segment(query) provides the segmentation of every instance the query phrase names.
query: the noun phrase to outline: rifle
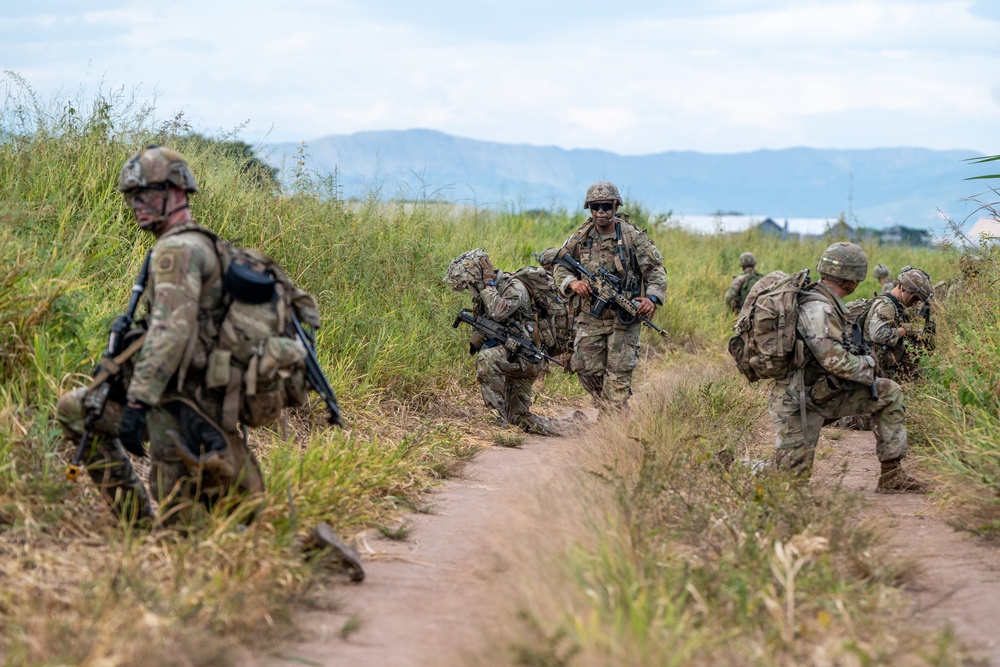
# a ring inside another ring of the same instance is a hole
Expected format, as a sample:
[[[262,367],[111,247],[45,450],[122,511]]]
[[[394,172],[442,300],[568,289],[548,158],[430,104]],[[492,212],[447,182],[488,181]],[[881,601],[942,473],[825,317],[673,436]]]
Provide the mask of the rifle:
[[[122,366],[141,346],[146,334],[140,336],[126,347],[122,347],[126,336],[132,328],[136,309],[147,282],[152,249],[146,254],[131,292],[130,300],[124,313],[118,316],[110,327],[108,342],[101,359],[93,372],[93,377],[83,401],[84,413],[84,426],[83,433],[70,465],[65,469],[68,482],[74,482],[78,479],[85,450],[95,423],[102,415],[113,386],[120,381]]]
[[[646,316],[638,314],[638,304],[626,294],[626,286],[622,280],[612,274],[603,267],[599,267],[596,274],[587,269],[566,252],[562,252],[556,260],[578,275],[590,285],[592,292],[591,298],[592,302],[591,315],[598,318],[602,315],[606,308],[611,305],[617,309],[617,317],[622,324],[628,325],[633,323],[637,320],[653,329],[661,336],[666,338],[670,335],[655,324]]]
[[[335,394],[319,364],[315,348],[315,339],[313,330],[307,332],[293,311],[291,319],[297,339],[303,344],[307,351],[306,364],[306,378],[311,387],[323,398],[330,413],[328,423],[343,428],[340,410]]]
[[[532,342],[526,333],[520,330],[505,326],[484,315],[477,317],[467,309],[463,309],[457,315],[452,326],[456,329],[462,321],[484,334],[488,340],[498,340],[508,352],[508,361],[513,361],[514,356],[518,356],[533,364],[538,364],[544,360],[548,360],[562,367],[561,363]]]
[[[856,322],[851,324],[852,346],[852,352],[861,355],[871,355],[870,347],[865,343],[860,325]],[[874,376],[870,388],[870,395],[873,400],[878,400],[879,397],[875,378]]]

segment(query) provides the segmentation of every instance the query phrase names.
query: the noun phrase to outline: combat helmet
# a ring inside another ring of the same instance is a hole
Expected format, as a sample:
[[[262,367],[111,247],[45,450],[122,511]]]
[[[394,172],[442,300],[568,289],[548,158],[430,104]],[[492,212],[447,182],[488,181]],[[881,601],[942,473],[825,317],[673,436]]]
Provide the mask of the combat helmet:
[[[489,255],[481,248],[477,248],[461,254],[450,263],[443,281],[451,286],[454,292],[461,291],[469,287],[483,282],[483,263],[489,263]]]
[[[588,209],[592,203],[602,201],[611,201],[620,206],[623,202],[618,189],[613,183],[606,181],[601,181],[593,184],[588,188],[585,199],[584,205],[584,209]]]
[[[922,270],[908,266],[904,266],[901,270],[896,283],[909,293],[914,294],[922,301],[928,301],[933,295],[933,286],[930,278],[928,274]]]
[[[756,266],[757,262],[756,258],[752,252],[743,252],[739,257],[739,263],[741,268],[752,267]]]
[[[887,266],[882,263],[878,263],[875,267],[873,271],[874,278],[877,280],[881,280],[889,276],[890,272]]]
[[[136,189],[167,185],[179,188],[190,194],[198,192],[198,187],[184,157],[174,150],[152,145],[130,157],[121,170],[117,188],[119,192],[126,193]]]
[[[817,271],[823,276],[829,276],[852,282],[862,282],[867,274],[867,258],[861,247],[853,243],[847,242],[838,242],[829,246],[823,253],[817,265]]]

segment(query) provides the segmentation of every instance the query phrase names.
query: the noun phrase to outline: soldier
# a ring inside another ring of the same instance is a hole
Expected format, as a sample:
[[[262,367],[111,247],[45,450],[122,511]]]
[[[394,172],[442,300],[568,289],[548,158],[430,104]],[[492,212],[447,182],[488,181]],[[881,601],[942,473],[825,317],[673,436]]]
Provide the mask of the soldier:
[[[532,363],[519,356],[509,358],[509,353],[500,340],[488,340],[480,331],[474,331],[470,341],[470,354],[476,354],[477,377],[485,404],[496,412],[500,426],[515,425],[530,433],[541,435],[559,435],[558,421],[530,413],[533,384],[545,368],[545,362]],[[511,274],[495,270],[486,251],[478,248],[462,254],[449,264],[444,282],[450,285],[454,291],[468,290],[472,296],[475,316],[485,315],[496,322],[525,331],[533,318],[530,295],[526,286]]]
[[[592,272],[602,267],[623,282],[637,301],[639,314],[652,317],[656,307],[665,303],[666,277],[662,264],[662,256],[648,236],[632,224],[616,217],[616,212],[623,203],[618,190],[611,182],[602,181],[591,185],[587,190],[584,205],[592,215],[565,243],[559,253],[567,253]],[[571,366],[579,375],[581,384],[603,411],[623,408],[632,393],[632,374],[638,362],[641,324],[637,321],[625,324],[613,307],[607,307],[599,317],[592,315],[591,285],[558,262],[552,275],[563,296],[574,295],[580,306],[576,321],[576,334]]]
[[[752,287],[763,276],[756,269],[757,260],[752,252],[744,252],[739,257],[739,262],[743,273],[734,277],[724,296],[724,300],[728,308],[735,314],[739,313]]]
[[[900,382],[918,376],[916,348],[928,348],[932,346],[935,326],[929,315],[929,302],[933,295],[931,279],[927,273],[919,269],[904,267],[891,291],[875,298],[869,307],[866,317],[861,324],[865,339],[871,346],[881,372],[887,378]],[[925,302],[926,312],[923,323],[913,322],[908,309],[920,302]]]
[[[873,272],[876,279],[879,283],[880,287],[880,293],[883,294],[887,293],[892,290],[895,284],[889,277],[890,276],[890,272],[887,266],[879,262],[876,266]]]
[[[159,522],[168,523],[190,516],[197,503],[210,507],[233,492],[261,500],[264,488],[261,470],[247,443],[245,428],[223,429],[223,391],[204,389],[207,346],[215,343],[225,307],[220,261],[212,238],[191,219],[188,196],[199,191],[185,158],[171,149],[151,146],[129,158],[121,171],[117,188],[133,211],[139,227],[155,236],[145,294],[148,306],[146,332],[122,401],[109,401],[94,433],[86,462],[88,472],[118,513],[132,505],[134,515],[152,518],[147,495],[122,450],[145,458],[144,441],[149,440],[149,489],[160,505]],[[89,389],[85,386],[61,396],[56,414],[68,438],[83,436],[83,402]],[[323,523],[314,531],[313,540],[332,546],[357,579],[364,576],[356,553],[347,553],[327,538],[332,531]]]
[[[867,259],[861,247],[851,243],[839,242],[827,247],[816,266],[822,281],[808,285],[800,294],[798,301],[797,334],[805,342],[805,362],[783,379],[776,380],[768,404],[768,409],[776,431],[776,463],[779,468],[791,470],[807,479],[811,471],[820,431],[826,421],[854,414],[871,414],[873,418],[877,453],[881,466],[876,493],[922,492],[923,486],[903,471],[900,463],[907,453],[907,436],[901,387],[892,380],[875,377],[875,360],[869,355],[860,356],[851,350],[848,328],[847,310],[842,299],[853,292],[867,274]]]
[[[136,456],[146,457],[143,441],[150,440],[150,492],[161,504],[161,520],[167,523],[190,513],[193,502],[200,501],[209,506],[234,489],[254,496],[264,493],[262,473],[241,432],[227,433],[220,427],[222,404],[206,392],[199,391],[204,371],[204,342],[209,322],[220,322],[223,303],[220,263],[213,243],[192,220],[188,206],[188,195],[199,192],[195,180],[181,154],[167,148],[151,147],[134,155],[121,170],[118,186],[134,214],[140,228],[156,237],[150,260],[150,275],[145,293],[149,308],[146,337],[137,356],[123,404],[108,402],[106,423],[100,423],[88,469],[93,478],[98,456],[112,461],[111,469],[125,470],[129,463],[120,456],[119,445]],[[60,398],[57,415],[68,436],[82,436],[82,402],[88,388],[79,388]],[[192,360],[186,378],[178,379],[178,369],[186,356]],[[129,479],[128,491],[137,497],[146,497],[124,472],[116,476]],[[120,492],[113,484],[102,489],[109,500]],[[148,504],[144,505],[143,514],[149,517]]]

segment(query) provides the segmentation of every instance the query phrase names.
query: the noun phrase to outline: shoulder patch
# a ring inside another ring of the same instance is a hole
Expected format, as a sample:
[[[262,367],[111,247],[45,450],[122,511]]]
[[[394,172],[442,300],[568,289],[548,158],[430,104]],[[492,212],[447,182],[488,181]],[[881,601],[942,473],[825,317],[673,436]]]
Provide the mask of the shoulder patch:
[[[154,268],[155,278],[157,282],[166,282],[173,283],[178,281],[181,276],[182,265],[183,263],[184,249],[179,247],[165,247],[157,250]]]

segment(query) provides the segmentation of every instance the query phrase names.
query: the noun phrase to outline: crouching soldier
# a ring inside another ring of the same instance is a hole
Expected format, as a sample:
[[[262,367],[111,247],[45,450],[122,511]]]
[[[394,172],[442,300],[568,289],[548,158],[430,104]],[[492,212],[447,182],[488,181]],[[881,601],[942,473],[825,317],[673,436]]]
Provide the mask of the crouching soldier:
[[[527,432],[542,435],[559,435],[558,421],[530,413],[533,384],[545,368],[546,362],[541,358],[536,364],[521,356],[512,354],[500,339],[490,338],[476,329],[470,339],[470,354],[476,355],[477,378],[485,404],[497,413],[499,425],[514,424]],[[496,323],[515,330],[527,337],[531,335],[529,325],[533,319],[531,301],[527,287],[511,274],[496,270],[486,252],[478,248],[464,253],[450,263],[444,281],[456,291],[468,290],[473,299],[473,314],[476,318],[485,316]]]
[[[145,458],[144,442],[149,441],[149,491],[159,504],[159,523],[188,519],[199,505],[209,508],[234,496],[247,500],[248,515],[253,515],[263,501],[264,483],[260,467],[248,445],[242,407],[249,403],[249,392],[241,393],[243,375],[229,364],[234,353],[221,342],[232,323],[225,315],[233,311],[229,272],[223,276],[216,235],[192,221],[188,197],[199,190],[184,158],[173,150],[152,146],[131,157],[121,170],[118,186],[142,230],[151,233],[156,239],[148,257],[148,278],[143,288],[148,307],[147,317],[129,357],[129,377],[109,394],[99,420],[84,420],[94,402],[93,387],[76,388],[60,398],[56,414],[68,437],[79,443],[90,425],[82,463],[116,512],[138,518],[152,518],[148,496],[123,451]],[[315,537],[343,555],[342,560],[363,576],[358,559],[326,539],[331,531],[321,531]],[[209,382],[217,370],[228,379],[219,383]],[[209,363],[215,357],[225,362],[217,368]],[[124,362],[116,356],[111,366]]]
[[[873,299],[862,326],[865,337],[871,348],[882,374],[889,379],[900,382],[917,377],[919,370],[918,364],[920,349],[932,349],[935,326],[930,316],[930,301],[933,295],[932,283],[928,274],[920,269],[904,267],[890,291]],[[924,303],[922,321],[913,321],[908,310],[920,302]]]
[[[776,463],[778,467],[794,471],[807,478],[811,471],[821,428],[829,420],[856,414],[871,414],[873,418],[877,456],[882,466],[876,490],[881,493],[922,492],[924,487],[901,469],[901,460],[907,455],[907,437],[902,390],[895,381],[876,377],[874,358],[852,347],[847,309],[842,299],[853,292],[867,274],[867,259],[862,249],[855,244],[840,242],[830,246],[822,253],[817,269],[822,279],[803,288],[798,297],[797,335],[804,343],[805,362],[785,377],[776,380],[767,406],[776,431]]]

